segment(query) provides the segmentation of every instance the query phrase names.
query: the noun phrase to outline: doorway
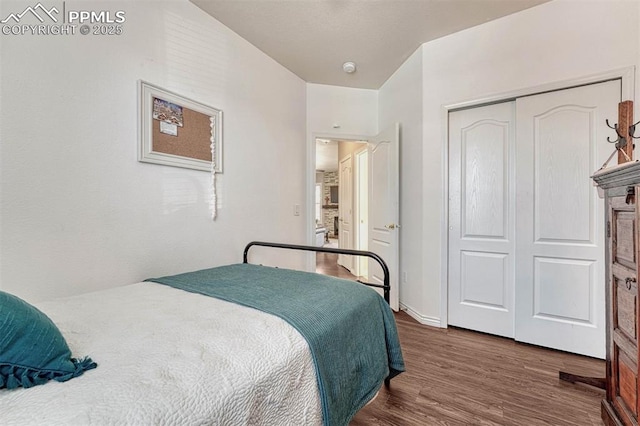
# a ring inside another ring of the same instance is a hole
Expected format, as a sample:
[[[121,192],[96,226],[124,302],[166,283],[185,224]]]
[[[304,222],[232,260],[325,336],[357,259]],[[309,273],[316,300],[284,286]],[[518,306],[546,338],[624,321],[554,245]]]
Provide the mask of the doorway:
[[[313,204],[314,186],[318,177],[316,159],[317,139],[336,140],[340,142],[350,143],[353,149],[347,153],[356,158],[367,150],[367,201],[365,205],[356,206],[359,213],[358,222],[365,222],[354,228],[356,233],[360,225],[367,230],[366,247],[352,247],[361,250],[370,251],[381,257],[386,264],[385,269],[376,262],[368,262],[367,277],[362,276],[367,282],[381,286],[388,283],[390,307],[395,311],[399,310],[399,272],[400,258],[399,253],[400,231],[399,164],[400,142],[400,123],[396,122],[388,126],[374,136],[344,136],[315,134],[310,140],[308,160],[308,202],[309,210],[308,223],[311,241],[315,241],[317,225]],[[364,172],[359,173],[358,166],[364,164],[355,162],[353,177],[364,176]],[[315,270],[316,259],[309,255],[308,270]],[[377,292],[383,295],[383,288],[376,288]],[[356,235],[353,241],[363,241]],[[358,268],[359,262],[354,262],[354,268]],[[357,191],[357,181],[352,187]],[[322,206],[322,197],[317,205]],[[339,152],[338,159],[344,156]],[[361,193],[364,197],[364,188]],[[339,231],[339,219],[337,228]]]
[[[367,210],[368,190],[366,175],[367,141],[324,138],[316,138],[315,143],[316,151],[315,174],[315,206],[316,246],[352,249],[367,250],[368,208]],[[366,275],[367,269],[360,260],[348,256],[329,253],[316,253],[316,272],[339,277],[356,280]]]

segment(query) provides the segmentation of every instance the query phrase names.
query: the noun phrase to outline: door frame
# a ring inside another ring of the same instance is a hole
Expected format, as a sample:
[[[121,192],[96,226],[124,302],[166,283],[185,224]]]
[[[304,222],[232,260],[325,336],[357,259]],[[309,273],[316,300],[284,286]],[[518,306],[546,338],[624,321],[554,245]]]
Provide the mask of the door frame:
[[[443,202],[441,214],[441,230],[440,313],[440,328],[448,328],[448,296],[449,278],[448,274],[449,254],[449,243],[448,239],[449,217],[449,115],[452,111],[477,107],[514,100],[521,97],[541,94],[547,92],[556,91],[613,80],[621,79],[621,100],[635,100],[635,66],[630,66],[600,73],[577,78],[544,84],[523,89],[493,94],[483,97],[462,100],[445,104],[441,109],[441,120],[443,133],[442,150],[442,196]]]
[[[307,180],[306,187],[306,240],[305,244],[310,245],[314,245],[316,236],[315,231],[315,178],[316,156],[316,139],[331,139],[351,142],[364,141],[368,141],[372,136],[363,135],[319,132],[311,132],[307,145],[306,180]],[[306,253],[306,260],[305,264],[307,272],[315,272],[316,264],[316,258],[315,253]]]
[[[358,219],[358,223],[356,224],[357,230],[354,235],[357,237],[354,245],[357,250],[368,250],[368,230],[367,237],[363,243],[362,227],[359,221],[362,219],[363,204],[366,204],[368,216],[368,190],[369,186],[368,177],[369,158],[368,149],[368,144],[364,144],[363,148],[354,152],[354,172],[357,176],[355,180],[356,186],[354,193],[355,215]],[[355,261],[354,267],[355,275],[368,277],[368,258],[360,256]],[[360,161],[363,156],[366,160],[367,169],[362,171]],[[363,194],[363,189],[362,185],[363,177],[367,179],[366,189]],[[363,203],[363,198],[367,199],[366,203]],[[368,217],[366,226],[368,229]]]

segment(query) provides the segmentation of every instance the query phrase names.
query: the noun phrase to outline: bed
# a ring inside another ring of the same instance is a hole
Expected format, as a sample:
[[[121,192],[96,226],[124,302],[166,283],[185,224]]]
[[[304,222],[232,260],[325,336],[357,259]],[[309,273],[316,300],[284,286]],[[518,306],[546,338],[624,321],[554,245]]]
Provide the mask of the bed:
[[[382,259],[370,252],[258,242],[252,242],[245,249],[243,263],[153,279],[127,286],[36,304],[59,328],[74,356],[90,355],[98,366],[65,382],[52,381],[28,388],[0,389],[0,424],[89,424],[344,425],[373,397],[382,385],[405,369],[392,313],[388,305],[388,272]],[[386,273],[383,284],[358,283],[316,274],[249,264],[248,252],[254,246],[363,255],[378,261]],[[386,301],[368,286],[380,287],[385,293]],[[0,327],[3,313],[0,305]]]

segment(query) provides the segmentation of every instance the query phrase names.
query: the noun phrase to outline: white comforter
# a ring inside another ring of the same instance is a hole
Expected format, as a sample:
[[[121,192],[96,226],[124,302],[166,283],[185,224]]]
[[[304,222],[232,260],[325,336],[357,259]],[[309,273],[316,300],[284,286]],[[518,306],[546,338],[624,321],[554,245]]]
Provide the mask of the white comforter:
[[[64,335],[75,357],[91,356],[99,367],[65,383],[54,382],[28,389],[0,390],[0,425],[60,424],[83,425],[89,424],[218,425],[311,425],[323,423],[314,367],[307,343],[297,331],[277,317],[231,303],[153,283],[140,283],[36,305],[56,323]]]

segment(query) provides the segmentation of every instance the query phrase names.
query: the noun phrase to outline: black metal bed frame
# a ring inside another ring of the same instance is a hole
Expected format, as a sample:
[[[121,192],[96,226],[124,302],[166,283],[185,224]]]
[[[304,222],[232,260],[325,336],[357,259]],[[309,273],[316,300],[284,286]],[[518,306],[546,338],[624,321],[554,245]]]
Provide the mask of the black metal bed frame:
[[[340,254],[369,257],[377,261],[382,268],[384,276],[383,285],[370,283],[359,280],[356,282],[369,286],[383,289],[385,301],[390,305],[390,276],[388,267],[384,260],[377,254],[369,251],[354,250],[348,249],[341,249],[300,245],[286,244],[280,243],[253,241],[246,245],[243,255],[243,263],[248,263],[248,252],[252,246],[258,246],[296,250],[329,253]]]

